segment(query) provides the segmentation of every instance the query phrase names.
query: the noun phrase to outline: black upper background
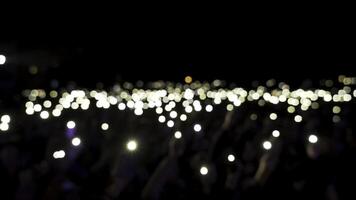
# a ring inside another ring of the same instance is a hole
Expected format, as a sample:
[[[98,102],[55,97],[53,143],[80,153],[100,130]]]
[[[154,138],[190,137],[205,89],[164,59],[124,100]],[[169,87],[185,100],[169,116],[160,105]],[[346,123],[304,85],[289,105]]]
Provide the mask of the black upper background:
[[[65,81],[75,81],[82,85],[90,86],[98,82],[103,82],[109,84],[115,81],[162,80],[183,81],[185,75],[192,75],[195,80],[203,80],[224,79],[234,82],[240,82],[271,78],[276,78],[281,81],[298,82],[304,79],[336,78],[340,74],[355,75],[356,70],[355,45],[351,22],[343,20],[333,20],[325,19],[321,16],[314,19],[298,20],[285,19],[283,15],[272,18],[261,16],[254,18],[248,15],[236,19],[198,17],[182,21],[166,19],[167,15],[162,15],[155,18],[141,17],[132,21],[133,16],[100,18],[96,15],[89,17],[79,15],[76,17],[58,18],[45,21],[41,15],[39,20],[22,21],[18,24],[8,21],[1,32],[0,42],[1,52],[8,55],[8,63],[27,65],[35,64],[41,67],[50,68],[50,76]]]

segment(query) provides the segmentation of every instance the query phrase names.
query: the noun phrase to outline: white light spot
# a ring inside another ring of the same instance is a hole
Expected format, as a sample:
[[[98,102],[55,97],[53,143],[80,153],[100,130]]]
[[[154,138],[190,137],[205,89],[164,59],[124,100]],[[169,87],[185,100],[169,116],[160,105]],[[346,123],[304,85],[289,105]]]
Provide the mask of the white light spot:
[[[9,128],[9,124],[7,123],[1,123],[0,126],[0,130],[3,131],[7,131]]]
[[[213,108],[213,106],[211,105],[207,105],[205,108],[207,112],[212,112]]]
[[[11,120],[10,116],[8,115],[3,115],[1,118],[1,122],[5,123],[9,123]]]
[[[203,165],[200,169],[200,174],[203,175],[207,175],[208,173],[208,168],[204,166]]]
[[[174,122],[171,120],[170,119],[167,123],[168,128],[169,127],[173,127],[174,126]]]
[[[4,65],[6,61],[6,57],[4,55],[0,55],[0,65]]]
[[[272,136],[275,137],[279,137],[280,136],[280,132],[278,130],[274,130],[272,133]]]
[[[176,131],[174,135],[174,136],[176,139],[180,139],[182,137],[182,133],[180,131]]]
[[[277,114],[275,113],[271,113],[269,117],[270,117],[271,120],[276,120],[277,118]]]
[[[296,115],[294,118],[294,121],[298,123],[302,121],[302,117],[300,115]]]
[[[81,139],[77,137],[76,137],[72,139],[72,145],[75,146],[79,146],[81,143]]]
[[[121,110],[124,110],[126,107],[127,106],[123,103],[119,103],[118,107],[120,111]]]
[[[137,108],[134,110],[134,114],[139,116],[143,114],[143,110],[141,108]]]
[[[27,115],[33,115],[34,113],[34,109],[32,107],[28,107],[28,109],[27,107],[25,111]]]
[[[60,151],[56,151],[53,153],[53,157],[56,159],[60,159],[65,157],[65,151],[63,150],[58,150]]]
[[[195,124],[194,127],[194,131],[196,132],[200,132],[202,128],[200,124]]]
[[[76,124],[74,121],[68,121],[67,124],[67,128],[71,129],[75,128]]]
[[[158,120],[160,123],[164,123],[166,119],[165,116],[161,115],[162,116],[159,116]]]
[[[266,150],[270,150],[272,147],[272,143],[269,141],[264,141],[263,144],[263,148]]]
[[[43,111],[40,113],[40,117],[43,119],[48,119],[49,115],[48,111]]]
[[[127,142],[129,143],[126,144],[126,146],[129,151],[135,151],[137,148],[137,142],[135,140],[131,140]]]
[[[318,137],[317,136],[312,134],[313,135],[311,135],[308,137],[308,141],[311,143],[317,143],[318,139]]]
[[[182,121],[186,121],[187,120],[187,116],[184,114],[183,113],[180,117],[181,122]]]
[[[109,124],[107,123],[102,123],[101,125],[101,129],[105,131],[109,129]]]
[[[227,158],[229,162],[234,162],[235,160],[235,156],[233,154],[229,154]]]
[[[171,119],[172,118],[176,118],[177,116],[177,112],[175,111],[171,111],[170,114]]]

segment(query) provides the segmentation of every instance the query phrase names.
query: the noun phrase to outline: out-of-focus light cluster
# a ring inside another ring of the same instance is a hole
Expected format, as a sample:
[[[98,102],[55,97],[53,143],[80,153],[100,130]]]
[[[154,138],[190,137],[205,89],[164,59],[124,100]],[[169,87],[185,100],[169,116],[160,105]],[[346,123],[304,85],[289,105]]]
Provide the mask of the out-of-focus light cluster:
[[[10,126],[9,126],[11,119],[9,115],[2,115],[0,119],[0,131],[4,131],[2,132],[8,131]]]
[[[148,84],[148,89],[135,88],[132,83],[117,84],[110,91],[100,90],[64,90],[58,91],[52,90],[48,92],[40,89],[26,90],[23,93],[28,100],[25,104],[25,114],[30,115],[37,115],[44,120],[54,117],[59,118],[65,112],[69,110],[108,109],[115,109],[119,112],[131,111],[133,115],[140,116],[150,109],[157,117],[158,123],[172,130],[177,130],[182,123],[192,124],[192,132],[202,132],[202,125],[190,120],[198,113],[205,112],[209,113],[222,108],[227,112],[234,112],[246,102],[254,102],[260,107],[271,105],[285,104],[284,112],[275,110],[271,111],[266,115],[259,115],[250,112],[249,119],[255,121],[260,118],[277,122],[280,117],[287,114],[292,122],[297,124],[303,121],[304,113],[311,109],[315,110],[325,104],[335,104],[330,111],[334,114],[332,120],[335,124],[341,121],[342,107],[341,103],[350,101],[356,97],[356,90],[350,87],[356,84],[356,77],[339,76],[340,88],[336,88],[339,84],[330,80],[325,81],[325,86],[331,90],[321,89],[307,90],[301,89],[291,90],[289,85],[285,83],[278,83],[273,79],[268,80],[265,86],[257,85],[248,90],[240,87],[228,88],[223,88],[223,81],[217,80],[210,83],[193,82],[192,76],[185,76],[184,84],[168,82],[156,82]],[[262,142],[262,149],[269,150],[273,147],[272,143],[280,137],[280,132],[272,129],[271,138]],[[0,130],[5,131],[9,129],[10,118],[4,115],[1,119]],[[126,143],[127,151],[135,151],[138,145],[135,140],[131,140]],[[311,143],[315,143],[319,140],[316,135],[311,135],[306,139]],[[74,129],[77,124],[73,121],[67,121],[67,129]],[[182,131],[173,131],[175,139],[182,139]],[[108,123],[101,123],[100,128],[106,132],[110,127]],[[200,168],[201,175],[206,175],[209,171],[205,165]],[[79,138],[72,138],[72,144],[77,147],[81,142]],[[233,154],[229,154],[227,158],[228,162],[234,162],[235,158]],[[55,157],[64,157],[63,153],[57,153]]]
[[[65,155],[66,155],[64,150],[58,150],[60,151],[55,151],[53,154],[53,158],[56,159],[60,159],[65,157]]]

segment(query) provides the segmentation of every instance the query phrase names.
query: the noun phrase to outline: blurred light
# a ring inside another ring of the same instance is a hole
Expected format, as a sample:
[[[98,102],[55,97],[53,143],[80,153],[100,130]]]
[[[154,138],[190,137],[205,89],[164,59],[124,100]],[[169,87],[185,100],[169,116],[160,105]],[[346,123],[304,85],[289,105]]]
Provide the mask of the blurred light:
[[[139,116],[143,114],[143,110],[141,108],[137,108],[134,110],[134,114]]]
[[[55,91],[53,89],[50,93],[50,97],[52,98],[56,98],[58,95],[59,94]]]
[[[185,106],[185,112],[190,113],[194,110],[193,109],[191,106],[187,106],[186,108]]]
[[[29,73],[33,75],[36,75],[38,72],[38,67],[34,65],[33,65],[29,67]]]
[[[263,148],[266,150],[270,150],[272,147],[272,143],[269,141],[264,141],[263,144]]]
[[[294,118],[294,121],[299,123],[300,122],[302,121],[302,116],[298,115],[297,114]]]
[[[40,117],[43,119],[48,119],[49,115],[48,111],[43,111],[40,113]]]
[[[1,118],[1,122],[5,123],[9,123],[11,120],[10,116],[8,115],[3,115]]]
[[[60,159],[65,157],[65,151],[63,150],[58,150],[60,151],[56,151],[53,153],[53,157],[56,159]]]
[[[101,129],[105,131],[109,129],[109,124],[107,123],[102,123],[101,125]]]
[[[337,114],[341,112],[341,108],[338,106],[334,106],[332,110],[333,112],[333,113]]]
[[[338,115],[334,115],[332,119],[333,122],[336,123],[340,122],[341,120],[341,119]]]
[[[187,84],[190,84],[192,81],[192,77],[190,76],[186,76],[185,79],[184,79]]]
[[[228,104],[226,108],[228,111],[232,111],[234,107],[232,104]]]
[[[0,130],[3,131],[7,131],[9,128],[9,124],[7,123],[2,122],[1,124],[0,122]]]
[[[257,120],[257,114],[254,114],[254,113],[250,115],[250,119],[253,120]]]
[[[73,146],[79,146],[81,143],[81,139],[77,137],[73,138],[71,142]]]
[[[126,107],[127,106],[123,103],[119,103],[118,107],[120,111],[121,110],[124,110]]]
[[[293,106],[289,106],[287,109],[288,113],[294,113],[295,111],[295,107]]]
[[[36,104],[35,106],[34,104],[34,111],[36,112],[40,112],[42,110],[42,106],[40,104]]]
[[[135,140],[131,140],[127,142],[126,147],[129,151],[135,151],[137,148],[137,142]]]
[[[208,173],[208,168],[204,166],[203,165],[200,169],[200,174],[203,175],[207,175]]]
[[[68,121],[67,124],[67,128],[71,129],[75,128],[76,124],[74,121]]]
[[[172,118],[176,118],[177,116],[177,112],[175,111],[171,111],[170,114],[171,119]]]
[[[56,117],[60,116],[61,115],[61,111],[59,109],[55,109],[52,111],[52,115]]]
[[[169,127],[173,127],[174,126],[174,122],[171,120],[170,119],[167,123],[168,128]]]
[[[157,107],[156,109],[156,113],[159,114],[160,114],[164,111],[163,110],[161,107]]]
[[[231,154],[229,154],[227,158],[229,162],[234,162],[235,160],[235,156]]]
[[[4,55],[0,55],[0,65],[4,65],[6,61],[6,57]]]
[[[166,119],[165,116],[161,115],[162,116],[159,116],[158,120],[160,123],[164,123]]]
[[[183,113],[180,117],[181,122],[182,121],[186,121],[187,120],[187,116],[184,114]]]
[[[195,124],[194,127],[194,131],[196,132],[200,132],[202,128],[200,124]]]
[[[317,143],[318,139],[318,137],[317,136],[312,134],[313,135],[311,135],[308,137],[308,141],[311,143]]]
[[[280,136],[280,132],[278,130],[274,130],[272,133],[272,136],[275,137],[279,137]]]
[[[207,112],[211,112],[213,110],[213,106],[211,105],[207,105],[205,108]]]
[[[277,118],[277,114],[275,113],[271,113],[269,117],[270,117],[271,120],[276,120]]]
[[[43,105],[44,105],[45,108],[50,108],[52,104],[51,102],[52,101],[46,100]]]
[[[32,107],[28,107],[28,109],[27,107],[25,111],[27,115],[33,115],[34,113],[34,109]]]
[[[174,135],[174,136],[176,139],[180,139],[182,137],[182,133],[180,131],[176,131]]]

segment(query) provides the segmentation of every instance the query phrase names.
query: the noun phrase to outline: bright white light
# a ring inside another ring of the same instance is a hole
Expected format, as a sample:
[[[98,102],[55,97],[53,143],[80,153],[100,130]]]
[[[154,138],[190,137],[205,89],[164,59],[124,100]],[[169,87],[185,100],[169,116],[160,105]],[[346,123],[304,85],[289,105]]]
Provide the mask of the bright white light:
[[[27,115],[33,115],[34,113],[34,109],[32,107],[28,107],[28,109],[27,107],[25,111]]]
[[[275,137],[279,137],[280,136],[280,132],[278,130],[274,130],[272,133],[272,136]]]
[[[277,118],[277,114],[275,113],[271,113],[269,117],[270,117],[271,120],[276,120]]]
[[[161,115],[162,116],[159,116],[158,120],[160,123],[164,123],[166,119],[165,116]]]
[[[52,104],[51,101],[47,100],[43,103],[43,104],[45,108],[50,108]]]
[[[234,162],[235,160],[235,156],[231,154],[229,154],[227,158],[229,162]]]
[[[58,109],[54,109],[52,112],[53,116],[57,117],[61,115],[61,111]]]
[[[171,111],[170,114],[171,119],[172,118],[176,118],[177,116],[177,112],[175,111]]]
[[[317,136],[312,134],[313,135],[311,135],[308,137],[308,141],[311,143],[317,143],[318,139],[318,137]]]
[[[264,141],[263,144],[263,148],[266,150],[270,150],[272,147],[272,143],[269,141]]]
[[[124,110],[126,107],[127,106],[123,103],[119,103],[118,107],[120,111],[121,110]]]
[[[36,104],[35,106],[34,104],[34,111],[36,112],[40,112],[42,110],[42,106],[40,104]]]
[[[208,173],[208,168],[204,166],[203,165],[200,169],[200,174],[203,175],[207,175]]]
[[[211,112],[213,110],[213,106],[211,105],[207,105],[205,108],[207,112]]]
[[[180,139],[182,137],[182,133],[180,131],[176,131],[174,135],[174,136],[176,139]]]
[[[169,127],[173,127],[174,126],[174,122],[171,120],[170,119],[167,123],[168,128]]]
[[[194,127],[194,131],[196,132],[200,132],[202,128],[200,124],[195,124]]]
[[[6,60],[6,57],[4,55],[0,55],[0,65],[1,65],[5,64]]]
[[[5,123],[9,123],[11,120],[10,116],[8,115],[3,115],[1,118],[1,122]]]
[[[105,131],[109,129],[109,127],[108,123],[102,123],[101,125],[101,129]]]
[[[294,118],[295,122],[299,122],[298,123],[302,121],[302,117],[300,115],[296,115]]]
[[[139,116],[143,114],[143,110],[141,108],[137,108],[134,110],[134,114]]]
[[[180,117],[181,122],[182,121],[186,121],[187,120],[187,116],[184,114],[183,113]]]
[[[56,151],[53,153],[53,157],[56,159],[60,159],[65,157],[65,151],[63,150],[58,150],[60,151]]]
[[[72,145],[75,146],[79,146],[81,143],[81,139],[77,137],[76,137],[72,139]]]
[[[9,124],[7,123],[1,123],[0,126],[0,130],[3,131],[7,131],[9,128]]]
[[[74,121],[68,121],[67,124],[67,128],[71,129],[75,128],[76,124]]]
[[[43,111],[40,113],[40,117],[43,119],[48,119],[49,115],[48,111]]]
[[[185,112],[190,113],[194,110],[193,109],[191,106],[187,106],[186,108],[185,106]]]
[[[156,109],[156,113],[159,114],[160,114],[164,111],[163,110],[161,107],[157,107]]]
[[[135,151],[137,148],[137,142],[135,140],[131,140],[127,142],[129,143],[126,144],[126,146],[129,151]]]

